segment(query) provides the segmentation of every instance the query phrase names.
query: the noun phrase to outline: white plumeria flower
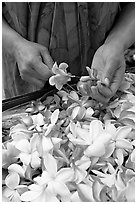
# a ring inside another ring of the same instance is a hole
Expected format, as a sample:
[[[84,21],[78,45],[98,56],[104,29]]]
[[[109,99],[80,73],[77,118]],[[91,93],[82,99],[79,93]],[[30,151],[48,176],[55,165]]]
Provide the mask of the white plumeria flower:
[[[41,113],[37,113],[39,114],[33,115],[31,116],[33,121],[33,124],[36,126],[42,126],[46,123],[44,121],[44,117]]]
[[[85,179],[87,175],[87,171],[86,171],[89,167],[91,163],[90,159],[84,155],[83,155],[81,159],[76,161],[72,164],[72,168],[74,171],[74,179],[73,179],[77,184],[84,180]]]
[[[105,147],[106,143],[108,143],[111,138],[112,137],[110,133],[106,131],[103,127],[103,123],[101,121],[97,120],[92,120],[89,127],[89,131],[86,129],[84,129],[72,123],[70,127],[70,132],[71,130],[72,134],[70,133],[69,132],[68,137],[73,144],[82,145],[88,146],[85,151],[84,154],[89,157],[93,156],[95,157],[99,157],[105,154]]]
[[[125,184],[122,179],[121,173],[118,169],[114,169],[112,165],[108,163],[108,167],[107,169],[108,173],[104,173],[100,171],[96,170],[92,170],[93,173],[97,175],[97,176],[104,185],[109,187],[111,188],[112,186],[116,186],[117,190],[123,190],[121,189],[125,188]]]
[[[91,121],[90,125],[89,134],[91,139],[91,143],[90,144],[85,151],[85,155],[89,157],[93,156],[96,157],[100,157],[104,155],[106,150],[106,147],[109,141],[111,140],[112,136],[110,132],[108,132],[105,128],[104,130],[103,123],[99,120],[94,120],[92,121]]]
[[[61,197],[61,199],[65,200],[70,198],[70,192],[66,184],[68,181],[72,181],[73,177],[73,172],[71,168],[62,168],[61,170],[57,171],[57,163],[53,156],[47,153],[45,156],[44,161],[45,166],[46,170],[44,170],[41,176],[42,177],[37,177],[33,180],[37,183],[30,186],[29,187],[30,191],[24,193],[21,198],[22,198],[23,201],[32,201],[38,198],[39,197],[40,201],[42,196],[43,200],[43,201],[47,201],[46,198],[47,193],[52,199],[53,197],[53,201],[57,201],[57,197],[55,196],[60,195]]]
[[[7,147],[3,149],[2,150],[2,166],[3,168],[7,168],[10,164],[17,162],[19,153],[20,153],[19,151],[15,146],[14,142],[9,142],[8,144],[7,142]]]
[[[59,66],[58,68],[58,66],[56,62],[55,62],[53,66],[52,71],[55,75],[51,76],[49,79],[49,84],[53,86],[54,84],[58,90],[61,90],[64,84],[65,84],[72,79],[70,78],[75,76],[72,76],[69,72],[68,74],[66,70],[68,66],[66,63],[61,63]]]
[[[133,145],[132,144],[128,139],[129,136],[130,138],[130,135],[132,128],[127,126],[121,127],[116,128],[114,125],[109,122],[108,122],[105,127],[106,131],[110,133],[112,135],[111,142],[107,145],[106,149],[106,153],[105,153],[104,157],[108,157],[107,158],[111,156],[114,151],[115,151],[116,156],[118,160],[117,161],[119,165],[122,165],[124,158],[124,150],[128,150],[129,151],[133,149]]]
[[[15,141],[18,141],[22,139],[29,139],[31,137],[32,133],[32,131],[29,131],[25,125],[26,124],[18,124],[14,126],[13,126],[10,131],[10,135],[15,143],[17,142]]]
[[[33,144],[33,136],[30,141],[30,143],[28,140],[24,139],[16,143],[16,145],[15,145],[18,150],[20,150],[20,154],[19,155],[20,159],[23,163],[24,165],[29,166],[27,165],[31,164],[32,168],[36,168],[40,167],[41,160],[35,146]]]
[[[91,141],[90,139],[88,130],[86,129],[81,128],[79,125],[72,122],[70,124],[70,131],[71,131],[67,136],[71,142],[75,145],[89,145]]]
[[[51,114],[50,121],[51,123],[49,125],[47,124],[44,125],[43,130],[46,132],[38,134],[34,137],[36,137],[35,141],[36,139],[37,143],[36,141],[37,145],[37,149],[40,155],[42,156],[46,153],[53,149],[53,148],[58,146],[62,140],[61,138],[53,137],[52,136],[52,130],[54,130],[54,128],[58,120],[59,114],[59,109],[57,109]]]
[[[10,202],[21,202],[20,195],[20,193],[24,191],[25,190],[27,190],[27,186],[23,185],[19,185],[20,183],[21,178],[24,178],[25,176],[25,172],[24,170],[20,165],[16,164],[11,164],[8,168],[8,172],[10,173],[6,176],[5,181],[6,186],[4,187],[3,192],[3,196],[9,199]],[[20,189],[20,191],[17,190]]]

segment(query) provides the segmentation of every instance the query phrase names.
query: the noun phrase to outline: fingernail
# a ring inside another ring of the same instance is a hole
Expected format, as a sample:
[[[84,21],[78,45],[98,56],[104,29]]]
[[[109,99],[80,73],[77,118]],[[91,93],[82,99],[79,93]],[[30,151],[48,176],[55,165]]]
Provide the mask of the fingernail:
[[[105,85],[108,86],[109,86],[109,80],[110,79],[106,78],[104,80]]]
[[[97,75],[97,70],[93,68],[93,75],[96,79]]]

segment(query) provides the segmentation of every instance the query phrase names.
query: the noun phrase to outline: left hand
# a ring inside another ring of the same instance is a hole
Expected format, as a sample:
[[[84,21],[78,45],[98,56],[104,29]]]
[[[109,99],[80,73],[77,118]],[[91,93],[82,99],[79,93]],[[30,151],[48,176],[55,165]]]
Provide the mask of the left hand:
[[[97,86],[92,86],[91,91],[92,89],[92,94],[94,99],[98,100],[99,102],[106,103],[109,101],[112,96],[114,96],[120,85],[124,76],[125,70],[125,65],[124,52],[118,46],[112,45],[114,46],[107,44],[103,44],[103,45],[99,47],[94,56],[91,68],[93,68],[97,70],[97,79],[98,77],[100,82],[98,82]]]

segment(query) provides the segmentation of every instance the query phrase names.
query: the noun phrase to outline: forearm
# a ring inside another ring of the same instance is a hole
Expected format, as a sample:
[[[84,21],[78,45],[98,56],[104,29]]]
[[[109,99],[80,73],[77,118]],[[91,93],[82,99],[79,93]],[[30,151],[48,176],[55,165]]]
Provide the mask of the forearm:
[[[17,43],[18,43],[19,40],[23,39],[21,35],[19,35],[16,31],[11,28],[5,20],[6,19],[2,18],[2,45],[3,49],[6,49],[6,51],[12,54],[14,54],[14,50],[17,48],[15,48]]]
[[[122,10],[120,15],[117,21],[112,29],[105,42],[105,44],[111,44],[117,46],[123,50],[123,51],[130,47],[134,42],[135,40],[135,5],[134,3],[130,3]]]

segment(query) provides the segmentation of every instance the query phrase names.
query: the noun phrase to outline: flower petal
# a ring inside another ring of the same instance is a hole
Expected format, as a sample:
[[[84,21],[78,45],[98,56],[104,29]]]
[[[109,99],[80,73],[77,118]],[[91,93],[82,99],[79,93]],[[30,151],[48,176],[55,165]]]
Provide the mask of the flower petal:
[[[96,157],[100,157],[104,155],[105,153],[105,145],[104,144],[100,142],[99,143],[97,142],[99,141],[95,142],[87,148],[84,152],[85,155],[89,157],[93,157],[92,156]]]
[[[55,74],[59,73],[57,72],[59,68],[56,61],[53,65],[52,70],[53,73]]]
[[[48,152],[53,148],[53,144],[51,140],[52,139],[48,137],[44,137],[43,135],[42,140],[42,148],[44,153],[47,152]]]
[[[135,162],[135,149],[134,149],[131,154],[131,162]]]
[[[75,191],[71,196],[71,202],[82,202],[82,200],[80,199],[77,191]]]
[[[106,144],[105,153],[103,156],[105,158],[109,158],[111,156],[115,149],[115,142],[110,143],[112,142],[110,142],[107,146]]]
[[[127,185],[126,192],[125,194],[128,202],[135,202],[135,178],[132,178],[128,183]]]
[[[54,124],[49,124],[49,127],[48,125],[47,129],[45,133],[45,137],[46,135],[47,137],[52,130],[54,126]]]
[[[49,83],[51,86],[55,85],[56,81],[55,83],[55,76],[51,76],[49,79]]]
[[[80,106],[77,106],[72,109],[72,113],[71,116],[72,120],[75,119],[78,114],[79,110],[80,110]]]
[[[32,168],[36,168],[40,167],[41,161],[41,159],[40,159],[37,151],[36,151],[32,153],[31,156],[31,164]]]
[[[54,191],[61,196],[65,197],[63,196],[67,197],[68,196],[69,197],[70,196],[70,192],[66,185],[64,183],[56,181],[54,181],[53,184]]]
[[[48,172],[51,176],[51,177],[55,177],[57,172],[57,164],[56,159],[50,154],[48,153],[44,155],[44,164]]]
[[[78,139],[74,138],[72,134],[70,132],[67,136],[71,142],[75,145],[87,145],[83,139],[79,138]]]
[[[24,163],[22,164],[28,165],[29,165],[29,164],[31,160],[31,155],[26,153],[20,153],[19,158],[20,156],[20,160]]]
[[[111,174],[113,175],[107,175],[106,177],[102,178],[100,178],[101,182],[105,185],[109,187],[112,187],[115,183],[115,174]]]
[[[7,198],[11,197],[14,193],[14,190],[11,189],[7,187],[4,187],[2,190],[2,195]],[[4,201],[3,200],[3,202],[4,202]]]
[[[79,96],[78,95],[75,91],[71,91],[69,95],[70,98],[71,96],[74,100],[78,101],[76,100],[79,100]]]
[[[86,112],[86,111],[85,107],[80,107],[77,117],[78,120],[80,120],[85,116]]]
[[[20,132],[23,131],[24,132],[25,131],[30,132],[26,129],[28,128],[24,125],[26,124],[22,124],[20,123],[16,125],[12,127],[11,126],[10,133],[11,134],[16,132]]]
[[[131,127],[125,127],[127,126],[124,127],[120,127],[117,132],[117,137],[116,135],[117,139],[123,139],[127,138],[132,129]]]
[[[42,126],[45,124],[44,120],[44,116],[40,113],[36,114],[38,115],[34,115],[32,116],[33,122],[35,125]]]
[[[97,141],[103,143],[104,144],[108,144],[108,142],[112,139],[112,135],[104,130],[100,133],[100,134],[98,138],[96,139],[96,143]]]
[[[91,140],[89,132],[85,129],[78,127],[75,128],[75,129],[77,137],[80,139],[82,139],[85,144],[90,145],[91,144]]]
[[[87,171],[84,170],[78,167],[74,168],[74,170],[75,174],[73,175],[75,175],[74,180],[76,183],[77,184],[78,184],[83,181],[86,177],[87,175]]]
[[[55,145],[61,142],[63,140],[60,138],[54,138],[52,137],[51,139],[54,145]]]
[[[64,63],[60,63],[59,68],[60,69],[62,69],[65,73],[67,68],[68,68],[68,64],[63,62]]]
[[[100,132],[104,130],[103,129],[102,122],[99,120],[93,120],[92,122],[91,120],[90,127],[90,134],[94,143],[95,139],[96,140],[99,135]]]
[[[36,199],[38,197],[39,197],[42,192],[40,191],[28,191],[24,193],[21,195],[21,200],[27,202],[28,201],[32,201]]]
[[[14,191],[14,194],[12,196],[10,201],[13,202],[21,202],[19,193],[17,192],[19,191]]]
[[[118,171],[117,176],[117,178],[115,184],[118,190],[119,191],[124,189],[125,187],[125,185],[123,181],[122,176],[120,171]]]
[[[15,146],[14,141],[12,142],[7,143],[8,156],[11,157],[17,157],[18,156],[20,152]]]
[[[116,133],[116,129],[117,130],[114,125],[109,122],[106,124],[105,123],[105,128],[106,132],[110,133],[112,136],[113,137],[115,137]]]
[[[8,174],[5,180],[5,184],[11,189],[15,189],[16,187],[16,185],[17,187],[20,181],[20,178],[18,173],[14,172],[13,172],[9,174]]]
[[[124,139],[117,139],[116,142],[116,147],[119,148],[130,149],[128,150],[133,149],[133,146],[132,145],[128,140]]]
[[[29,184],[29,188],[28,186],[29,190],[39,192],[37,191],[42,191],[43,189],[43,187],[39,185],[35,184],[31,184],[30,186]]]
[[[76,161],[75,164],[76,165],[81,169],[86,170],[87,170],[91,164],[91,162],[89,158],[90,157],[86,157],[85,154],[81,159]]]
[[[25,173],[24,169],[19,165],[14,163],[15,164],[11,164],[8,168],[9,173],[10,172],[14,172],[18,173],[21,177],[24,177],[24,173]]]
[[[37,184],[41,186],[47,184],[51,179],[51,178],[48,172],[47,171],[43,171],[42,175],[40,176],[42,177],[38,176],[33,179]]]
[[[105,185],[101,184],[98,180],[95,180],[93,183],[92,190],[93,188],[93,198],[94,198],[96,202],[100,201],[100,193],[102,189],[104,186]]]
[[[84,202],[93,202],[94,200],[92,191],[92,187],[86,184],[79,184],[77,185],[77,189],[80,199]]]
[[[123,149],[116,149],[115,152],[117,158],[117,162],[120,167],[123,163],[124,159],[123,153]]]
[[[50,121],[51,119],[51,123],[55,125],[58,119],[59,115],[59,109],[57,109],[52,113],[51,117]]]
[[[11,135],[11,136],[14,141],[19,141],[25,139],[29,139],[30,138],[30,134],[23,132],[16,132]]]
[[[30,153],[31,149],[29,141],[26,139],[22,139],[22,140],[16,143],[15,147],[22,152],[26,153]]]
[[[65,183],[72,180],[74,175],[74,173],[72,169],[70,168],[64,168],[60,169],[57,173],[56,177],[56,181],[60,181],[64,183]]]

